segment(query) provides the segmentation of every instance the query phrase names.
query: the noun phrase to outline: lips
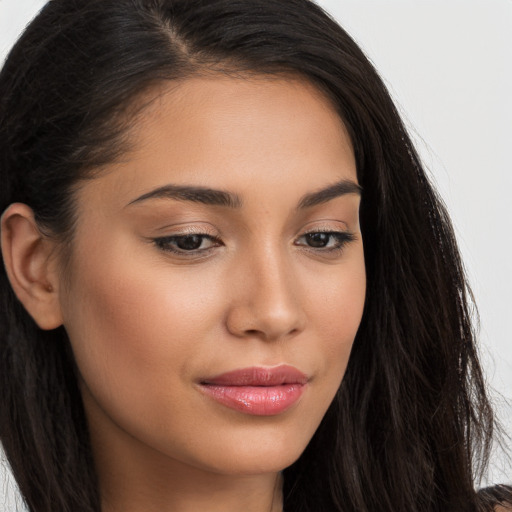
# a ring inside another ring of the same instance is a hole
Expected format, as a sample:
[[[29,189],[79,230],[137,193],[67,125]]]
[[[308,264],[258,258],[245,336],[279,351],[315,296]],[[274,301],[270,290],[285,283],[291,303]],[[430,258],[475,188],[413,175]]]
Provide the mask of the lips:
[[[200,386],[201,391],[214,400],[227,407],[246,414],[265,416],[277,415],[284,412],[297,402],[302,395],[307,385],[308,379],[306,375],[294,367],[285,365],[272,368],[253,367],[241,369],[221,374],[201,381]]]

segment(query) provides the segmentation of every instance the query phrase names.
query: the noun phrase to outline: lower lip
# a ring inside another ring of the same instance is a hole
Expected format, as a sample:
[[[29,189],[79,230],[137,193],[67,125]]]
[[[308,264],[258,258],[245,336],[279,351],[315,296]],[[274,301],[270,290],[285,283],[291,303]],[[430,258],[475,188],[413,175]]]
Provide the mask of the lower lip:
[[[219,403],[230,408],[250,415],[267,416],[277,415],[287,410],[299,400],[305,388],[304,384],[295,383],[272,386],[232,386],[208,384],[201,384],[202,391]]]

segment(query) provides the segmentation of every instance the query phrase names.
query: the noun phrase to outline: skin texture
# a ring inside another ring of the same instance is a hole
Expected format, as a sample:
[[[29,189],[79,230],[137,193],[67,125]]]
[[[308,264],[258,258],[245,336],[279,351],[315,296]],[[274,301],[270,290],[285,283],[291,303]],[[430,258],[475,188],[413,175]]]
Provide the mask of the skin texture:
[[[366,287],[362,239],[358,215],[360,196],[351,192],[313,206],[297,209],[302,198],[343,180],[357,183],[353,152],[347,132],[328,100],[310,84],[294,79],[202,77],[155,91],[156,97],[131,129],[132,149],[121,161],[102,169],[96,178],[83,183],[76,194],[78,220],[70,259],[64,267],[53,254],[49,242],[39,235],[27,206],[14,204],[3,217],[4,250],[13,288],[42,328],[65,324],[78,365],[105,511],[281,511],[280,471],[298,458],[320,423],[341,382],[362,314]],[[292,365],[308,376],[308,382],[299,401],[279,415],[255,416],[228,408],[202,393],[200,384],[205,378],[244,367],[274,367],[281,364]],[[241,204],[237,208],[162,197],[134,200],[168,184],[212,188],[236,194]],[[163,237],[205,234],[200,250],[173,254],[176,240],[154,241]],[[311,247],[305,232],[349,232],[353,239],[336,249],[337,237],[328,235],[328,247]],[[29,255],[42,253],[34,262]]]

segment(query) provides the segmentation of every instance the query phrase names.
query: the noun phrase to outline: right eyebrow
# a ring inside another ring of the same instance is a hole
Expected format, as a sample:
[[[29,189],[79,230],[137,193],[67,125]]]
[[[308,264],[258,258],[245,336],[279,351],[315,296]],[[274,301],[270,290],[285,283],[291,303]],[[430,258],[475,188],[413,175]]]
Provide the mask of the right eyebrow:
[[[304,195],[298,204],[298,209],[304,209],[319,205],[341,196],[349,194],[355,194],[360,196],[362,192],[362,187],[356,182],[349,180],[342,180],[315,192]]]
[[[151,199],[163,198],[200,203],[208,205],[220,206],[237,209],[242,206],[242,200],[238,195],[230,192],[205,187],[168,184],[146,193],[128,203],[128,206],[134,204]]]

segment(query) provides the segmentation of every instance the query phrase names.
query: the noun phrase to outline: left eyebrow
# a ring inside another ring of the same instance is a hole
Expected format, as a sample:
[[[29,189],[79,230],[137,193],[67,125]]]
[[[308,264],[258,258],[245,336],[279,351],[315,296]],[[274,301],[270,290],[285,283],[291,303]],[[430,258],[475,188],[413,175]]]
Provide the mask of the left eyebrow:
[[[362,187],[358,184],[349,180],[343,180],[326,187],[318,191],[304,195],[300,200],[297,207],[298,210],[313,207],[327,202],[338,197],[350,194],[355,194],[360,196],[362,192]]]
[[[208,205],[228,207],[229,208],[240,208],[242,205],[242,199],[237,195],[229,192],[198,186],[190,186],[172,185],[170,184],[151,191],[131,201],[127,206],[151,199],[159,199],[163,198],[200,203]]]

